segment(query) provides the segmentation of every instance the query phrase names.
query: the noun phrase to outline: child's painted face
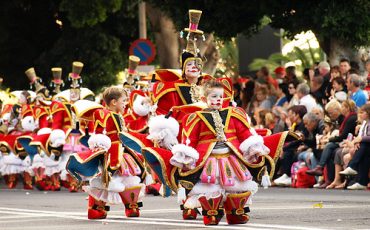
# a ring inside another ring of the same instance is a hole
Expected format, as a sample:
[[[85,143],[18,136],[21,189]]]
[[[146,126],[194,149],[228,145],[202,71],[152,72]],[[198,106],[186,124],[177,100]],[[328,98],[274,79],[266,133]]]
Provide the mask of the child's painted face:
[[[185,68],[185,74],[187,78],[198,78],[200,76],[200,72],[201,70],[199,69],[197,64],[195,60],[194,60],[187,62]]]
[[[223,100],[224,100],[223,93],[224,95],[224,90],[221,88],[212,88],[214,89],[209,89],[209,93],[206,98],[207,104],[209,108],[216,109],[218,110],[222,108]]]

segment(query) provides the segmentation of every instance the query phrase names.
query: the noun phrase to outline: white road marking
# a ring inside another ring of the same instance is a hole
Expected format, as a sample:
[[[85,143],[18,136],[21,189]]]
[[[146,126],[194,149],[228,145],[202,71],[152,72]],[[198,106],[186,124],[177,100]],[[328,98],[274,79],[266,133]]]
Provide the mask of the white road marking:
[[[254,229],[268,228],[272,229],[311,230],[319,228],[314,228],[299,226],[280,225],[258,224],[249,223],[244,225],[228,225],[224,222],[222,222],[217,226],[205,226],[200,218],[200,220],[187,221],[171,219],[153,218],[146,218],[142,217],[136,218],[129,218],[122,216],[115,216],[109,215],[107,219],[99,220],[94,220],[92,222],[113,223],[125,223],[153,225],[177,226],[180,227],[201,227],[221,229]],[[55,217],[69,219],[88,221],[92,221],[93,220],[87,220],[86,216],[75,216],[77,212],[64,212],[48,211],[27,209],[9,208],[4,207],[0,207],[0,213],[13,214],[18,214],[27,216],[40,217]],[[78,213],[78,215],[86,215],[86,213]],[[110,218],[118,218],[120,219],[109,219]]]

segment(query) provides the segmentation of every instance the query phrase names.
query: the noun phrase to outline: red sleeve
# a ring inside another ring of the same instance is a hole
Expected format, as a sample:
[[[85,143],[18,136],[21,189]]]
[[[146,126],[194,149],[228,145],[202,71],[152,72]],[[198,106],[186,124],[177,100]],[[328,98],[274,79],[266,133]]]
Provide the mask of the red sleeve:
[[[65,111],[61,110],[59,111],[58,111],[54,113],[53,112],[52,119],[52,130],[59,129],[63,129],[64,117],[64,112]]]
[[[248,121],[243,121],[243,122],[239,119],[234,117],[230,117],[231,121],[232,121],[236,131],[236,135],[239,141],[242,142],[246,139],[252,135],[251,131],[250,133],[250,128],[244,123]]]
[[[40,118],[39,116],[39,126],[40,130],[42,128],[47,128],[49,125],[48,119],[48,115],[46,113],[44,116],[43,114]]]
[[[160,115],[164,114],[164,115],[168,113],[172,107],[176,105],[180,105],[177,98],[178,98],[177,93],[175,90],[174,92],[170,92],[164,95],[158,100],[156,113]]]

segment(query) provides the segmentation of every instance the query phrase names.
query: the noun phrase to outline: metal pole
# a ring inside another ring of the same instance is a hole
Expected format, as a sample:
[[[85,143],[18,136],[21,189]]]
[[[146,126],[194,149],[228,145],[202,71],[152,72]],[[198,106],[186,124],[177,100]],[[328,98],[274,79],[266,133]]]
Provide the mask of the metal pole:
[[[139,38],[142,39],[146,39],[147,37],[146,19],[146,6],[144,1],[143,1],[139,3]]]

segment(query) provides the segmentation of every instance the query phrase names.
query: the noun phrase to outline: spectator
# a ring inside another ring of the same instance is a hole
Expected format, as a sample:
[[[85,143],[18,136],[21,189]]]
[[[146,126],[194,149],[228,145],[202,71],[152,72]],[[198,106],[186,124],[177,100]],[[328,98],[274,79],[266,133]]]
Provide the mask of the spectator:
[[[333,66],[330,70],[330,82],[334,79],[341,76],[340,69],[341,68],[337,65],[335,66]]]
[[[282,132],[288,130],[287,123],[286,125],[285,121],[287,118],[287,111],[282,107],[274,107],[272,111],[273,115],[274,113],[275,121],[275,125],[273,130],[272,131],[273,134],[276,133]]]
[[[325,90],[328,85],[329,85],[331,76],[330,73],[330,66],[328,62],[324,61],[323,61],[319,63],[318,68],[319,75],[323,78],[324,83],[323,83]]]
[[[283,83],[284,79],[286,75],[286,72],[284,67],[280,66],[276,68],[275,67],[274,74],[275,72],[275,77],[279,84]]]
[[[317,148],[318,144],[316,136],[322,136],[325,127],[324,124],[324,120],[319,117],[315,114],[311,112],[312,113],[308,113],[303,117],[304,125],[308,132],[308,135],[304,137],[304,141],[303,142],[306,147],[306,149],[310,148],[314,155],[315,156],[319,155],[321,153],[321,149]]]
[[[289,104],[288,103],[288,108],[292,107],[292,106],[300,104],[299,103],[299,98],[298,98],[296,89],[298,85],[299,84],[295,84],[292,82],[288,84],[288,92],[287,97]]]
[[[356,74],[350,74],[347,78],[347,88],[350,93],[350,98],[355,102],[357,107],[360,107],[366,103],[367,99],[367,97],[363,90],[360,87],[362,82],[360,76],[359,76]]]
[[[320,160],[317,166],[313,169],[306,172],[307,174],[312,175],[318,176],[323,175],[323,170],[326,164],[328,167],[328,181],[319,187],[325,188],[331,184],[334,179],[333,173],[334,173],[333,162],[335,154],[335,150],[340,147],[339,144],[342,141],[347,138],[348,134],[354,134],[355,130],[357,118],[355,102],[348,100],[342,103],[341,108],[341,114],[343,115],[339,115],[335,112],[339,109],[336,101],[331,101],[327,106],[327,110],[331,120],[334,121],[338,120],[342,120],[339,130],[339,135],[334,137],[330,138],[328,143],[326,144],[320,157]],[[344,117],[344,119],[341,118]]]
[[[233,85],[233,98],[238,107],[241,107],[242,106],[241,95],[240,97],[241,93],[241,89],[242,90],[241,86],[239,82],[235,82]]]
[[[261,108],[256,108],[254,113],[253,117],[255,121],[255,128],[260,129],[267,128],[266,121],[266,114],[270,112],[269,111]]]
[[[246,109],[247,112],[250,116],[249,110],[248,108],[252,107],[251,104],[251,102],[253,98],[255,86],[255,81],[253,80],[247,80],[249,81],[245,82],[245,86],[242,90],[241,96],[242,102],[242,108]]]
[[[348,78],[347,77],[348,71],[349,71],[351,67],[350,65],[350,61],[346,58],[342,58],[340,61],[339,65],[341,77],[344,79]]]
[[[298,85],[297,90],[297,95],[299,100],[299,104],[305,106],[307,110],[307,112],[311,112],[311,111],[317,104],[314,98],[309,94],[310,92],[310,88],[306,83],[302,83]]]
[[[354,140],[354,143],[356,151],[353,157],[348,166],[345,170],[339,173],[346,175],[355,175],[359,174],[356,179],[356,183],[352,185],[347,187],[347,189],[355,190],[367,189],[367,185],[369,181],[368,175],[370,164],[370,154],[367,153],[370,147],[370,124],[369,126],[370,118],[370,104],[366,104],[361,107],[359,115],[364,122],[360,129],[359,134]]]
[[[312,112],[317,115],[320,119],[324,120],[324,116],[325,117],[324,111],[321,105],[317,105],[317,106],[313,108],[311,112]]]
[[[326,87],[324,83],[324,78],[318,74],[314,74],[316,75],[311,79],[311,94],[319,104],[323,105],[326,104],[327,100],[326,95]]]
[[[302,142],[303,141],[297,140],[298,141],[293,141],[287,144],[283,149],[283,153],[280,157],[280,169],[282,176],[274,180],[274,184],[282,186],[291,186],[291,167],[296,158],[296,151]],[[288,109],[288,114],[287,125],[290,126],[291,131],[295,131],[300,137],[308,136],[308,132],[303,122],[303,117],[307,112],[306,107],[301,105],[297,105]]]
[[[288,102],[286,95],[285,91],[286,93],[288,90],[287,85],[283,83],[280,83],[278,86],[277,91],[276,89],[277,100],[274,106],[278,106],[282,107],[287,106]]]
[[[332,99],[334,98],[336,93],[341,92],[342,92],[346,93],[347,91],[346,87],[346,83],[344,79],[340,77],[337,77],[332,80],[332,85],[330,95],[331,95],[330,99]]]
[[[365,85],[365,89],[368,93],[369,95],[370,93],[370,59],[368,59],[365,64],[365,74],[364,72],[366,87]]]
[[[296,70],[295,66],[290,66],[286,68],[286,75],[284,83],[288,84],[290,83],[294,83],[292,84],[298,85],[299,83],[299,81],[296,75]]]
[[[261,69],[256,73],[257,77],[257,79],[261,80],[265,83],[267,84],[271,84],[276,88],[278,87],[278,83],[276,79],[272,78],[272,77],[269,73],[269,72],[268,68],[264,66],[265,67],[261,67]]]

